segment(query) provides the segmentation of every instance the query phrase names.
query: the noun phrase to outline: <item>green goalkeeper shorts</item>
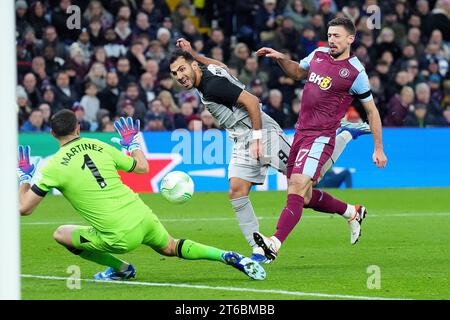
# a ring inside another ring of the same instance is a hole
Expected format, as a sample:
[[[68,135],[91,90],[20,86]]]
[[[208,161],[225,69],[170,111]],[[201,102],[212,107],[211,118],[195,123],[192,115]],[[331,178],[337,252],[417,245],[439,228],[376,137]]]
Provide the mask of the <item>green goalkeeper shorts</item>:
[[[169,242],[169,234],[156,215],[150,212],[146,214],[142,221],[135,227],[126,233],[118,239],[111,235],[102,233],[90,226],[81,226],[75,229],[72,234],[72,240],[73,246],[77,249],[91,251],[97,251],[113,253],[126,253],[131,251],[138,247],[141,243],[151,247],[156,250],[160,250],[166,248]]]

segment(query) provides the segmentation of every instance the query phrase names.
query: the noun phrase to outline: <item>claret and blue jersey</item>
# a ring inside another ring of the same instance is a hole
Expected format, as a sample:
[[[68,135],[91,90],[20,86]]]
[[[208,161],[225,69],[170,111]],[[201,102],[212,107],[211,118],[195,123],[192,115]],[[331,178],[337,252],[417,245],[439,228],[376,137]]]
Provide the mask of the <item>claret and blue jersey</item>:
[[[299,63],[301,68],[308,71],[307,80],[304,88],[301,106],[301,114],[298,120],[296,127],[308,131],[320,131],[333,135],[340,124],[340,120],[345,116],[345,112],[352,101],[356,98],[363,102],[369,101],[373,99],[371,94],[369,81],[364,67],[355,56],[351,56],[347,59],[341,60],[334,60],[329,53],[329,48],[323,47],[319,47]]]

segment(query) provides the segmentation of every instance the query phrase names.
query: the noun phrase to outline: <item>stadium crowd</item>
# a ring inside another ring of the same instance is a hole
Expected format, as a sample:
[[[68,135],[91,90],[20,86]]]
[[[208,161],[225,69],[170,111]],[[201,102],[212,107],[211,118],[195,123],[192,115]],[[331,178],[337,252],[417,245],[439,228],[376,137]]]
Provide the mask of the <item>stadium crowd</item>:
[[[261,46],[270,46],[298,60],[327,42],[326,25],[332,18],[345,15],[354,20],[358,33],[352,50],[364,65],[368,74],[374,98],[385,126],[394,127],[450,126],[450,0],[368,0],[355,2],[336,0],[196,0],[189,1],[169,0],[73,0],[16,0],[15,5],[16,13],[17,91],[18,117],[20,132],[49,132],[48,121],[52,114],[63,108],[74,110],[83,131],[114,132],[113,120],[119,116],[130,116],[141,121],[142,129],[152,131],[163,131],[184,128],[191,130],[217,128],[216,123],[194,92],[182,92],[169,73],[168,59],[178,38],[185,37],[198,52],[226,63],[232,73],[262,102],[264,111],[272,117],[284,128],[293,128],[298,116],[304,83],[295,81],[285,76],[279,66],[265,58],[257,58],[254,53]],[[81,10],[80,29],[67,29],[67,20],[73,13],[66,13],[69,5],[77,5]],[[362,107],[356,100],[347,113],[347,120],[356,121],[367,120]],[[372,4],[381,7],[381,20],[378,26],[371,10]]]

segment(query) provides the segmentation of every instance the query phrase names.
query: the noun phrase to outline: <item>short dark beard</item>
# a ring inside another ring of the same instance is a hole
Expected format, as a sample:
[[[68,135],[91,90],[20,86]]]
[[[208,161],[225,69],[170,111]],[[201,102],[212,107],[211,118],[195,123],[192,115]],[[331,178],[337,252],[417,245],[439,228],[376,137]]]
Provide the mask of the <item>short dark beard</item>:
[[[330,55],[334,58],[336,59],[337,58],[342,55],[345,51],[345,49],[339,52],[334,53],[334,55],[330,50]]]

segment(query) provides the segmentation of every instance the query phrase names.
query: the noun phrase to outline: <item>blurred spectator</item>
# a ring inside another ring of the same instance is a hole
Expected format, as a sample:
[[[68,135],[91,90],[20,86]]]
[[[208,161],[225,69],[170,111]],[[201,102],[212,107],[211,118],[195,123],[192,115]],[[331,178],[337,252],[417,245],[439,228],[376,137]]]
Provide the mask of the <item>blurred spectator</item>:
[[[411,104],[414,102],[414,90],[410,87],[406,86],[402,88],[402,89],[400,94],[395,94],[390,100],[387,107],[388,111],[386,116],[384,119],[384,125],[388,126],[399,127],[403,126],[408,112],[414,110],[414,105]]]
[[[135,82],[136,80],[135,76],[131,74],[130,62],[129,62],[128,58],[124,57],[121,57],[117,62],[117,73],[119,80],[119,89],[124,90],[130,82]]]
[[[108,72],[106,76],[106,88],[98,93],[98,97],[100,101],[100,108],[107,110],[112,117],[115,117],[117,110],[116,106],[118,105],[119,98],[121,91],[119,87],[119,80],[118,75],[114,72]]]
[[[158,6],[155,5],[155,1],[153,0],[142,0],[141,10],[147,15],[150,23],[156,25],[161,23],[163,16],[163,15],[160,9],[165,3],[162,2],[158,3]]]
[[[349,3],[342,8],[342,14],[352,20],[355,25],[357,25],[361,16],[361,11],[360,11],[358,3],[355,1],[350,1]]]
[[[202,123],[202,126],[203,130],[215,129],[219,129],[218,125],[217,125],[215,120],[211,113],[206,109],[204,109],[201,113],[200,115]]]
[[[406,40],[406,44],[410,44],[410,45],[414,46],[417,55],[419,55],[419,56],[423,54],[425,48],[422,42],[421,41],[421,31],[418,27],[413,27],[408,30],[408,32]]]
[[[422,103],[416,103],[413,112],[409,113],[405,120],[405,126],[412,127],[421,127],[419,128],[432,127],[438,125],[439,125],[439,123],[432,114],[429,113],[427,109],[427,105]]]
[[[211,49],[215,47],[221,47],[224,58],[224,61],[228,61],[230,57],[230,42],[225,37],[223,30],[218,28],[216,28],[211,31],[211,35],[210,40],[206,42],[205,49],[205,53],[210,55],[211,53]]]
[[[87,75],[85,80],[91,82],[96,85],[97,90],[102,90],[106,88],[106,75],[107,73],[105,68],[104,65],[98,62],[94,62],[96,63],[93,63]]]
[[[433,115],[433,121],[436,117],[438,122],[442,117],[442,110],[439,105],[432,101],[431,100],[431,91],[429,85],[426,83],[420,83],[415,87],[416,100],[415,104],[421,104],[425,105],[428,112],[432,117]]]
[[[302,57],[306,57],[308,55],[317,48],[317,42],[318,40],[314,30],[312,26],[308,25],[303,29],[299,42],[300,44],[300,48],[298,52],[298,56]]]
[[[261,81],[260,79],[254,79],[250,84],[249,91],[258,98],[260,102],[265,101],[265,100],[267,97],[267,89]]]
[[[129,22],[128,20],[122,17],[118,17],[115,25],[114,32],[116,33],[117,37],[118,43],[123,45],[128,47],[131,43],[132,37],[132,31],[130,27]]]
[[[31,71],[32,71],[36,78],[37,84],[40,87],[44,81],[45,81],[49,82],[50,78],[46,71],[45,60],[42,56],[38,56],[34,58],[33,58],[31,67]]]
[[[127,54],[127,56],[130,66],[130,74],[137,78],[139,78],[142,73],[143,73],[146,62],[146,57],[145,59],[143,44],[139,41],[134,41],[131,45],[130,49]]]
[[[156,60],[149,59],[146,61],[145,68],[145,72],[149,72],[155,78],[153,79],[157,79],[159,75],[159,70],[160,70],[158,62],[154,61]]]
[[[27,94],[28,100],[32,108],[35,109],[38,107],[42,99],[42,98],[41,94],[37,88],[37,83],[35,75],[32,73],[27,73],[24,77],[23,82],[23,86]]]
[[[121,43],[119,43],[118,37],[114,30],[115,29],[110,28],[105,31],[105,43],[104,47],[106,54],[107,58],[112,58],[117,59],[122,56],[126,54],[127,50],[125,46]]]
[[[264,112],[277,122],[282,128],[288,128],[288,121],[290,114],[290,106],[284,103],[283,102],[282,92],[277,89],[273,89],[269,91],[269,96],[267,101],[263,107]]]
[[[256,16],[261,4],[260,0],[248,0],[246,1],[237,1],[235,10],[236,12],[236,21],[237,41],[242,42],[246,44],[252,49],[256,49],[256,40],[257,36],[255,30],[255,24]]]
[[[157,92],[156,91],[155,79],[156,80],[152,74],[148,72],[146,72],[141,75],[139,83],[139,99],[144,102],[148,103],[153,100],[156,96]]]
[[[18,78],[20,79],[22,78],[24,74],[28,73],[32,64],[32,55],[26,48],[24,41],[19,41],[16,46],[16,52],[17,68]]]
[[[86,119],[85,121],[85,110],[83,106],[78,102],[75,102],[73,106],[72,107],[72,111],[74,112],[78,122],[80,126],[80,131],[90,131],[91,125]]]
[[[104,32],[104,28],[103,28],[100,20],[95,18],[90,20],[89,25],[89,36],[90,42],[94,47],[101,46],[105,44]]]
[[[190,102],[186,101],[181,104],[180,109],[180,113],[174,115],[174,123],[175,129],[179,129],[182,128],[187,129],[188,122],[188,118],[192,116],[193,116],[194,112],[193,104]]]
[[[162,49],[165,56],[169,56],[171,52],[175,51],[175,48],[174,41],[172,41],[172,36],[170,31],[166,28],[161,27],[157,30],[156,37],[159,42],[160,42],[161,46]]]
[[[280,90],[283,96],[283,102],[289,104],[290,104],[295,97],[295,90],[299,87],[300,83],[299,81],[296,81],[286,75],[280,67],[276,63],[271,63],[268,71],[271,76],[267,85],[271,88]],[[293,59],[291,53],[287,50],[281,50],[281,53],[285,54],[289,59]]]
[[[276,9],[277,0],[263,0],[263,6],[259,8],[256,14],[255,19],[255,30],[261,42],[263,43],[272,41],[275,35],[275,31],[277,27],[277,21],[280,14]]]
[[[134,110],[131,116],[135,119],[140,119],[143,124],[144,122],[144,118],[147,111],[146,104],[139,99],[139,93],[138,86],[135,82],[130,82],[127,86],[126,91],[122,92],[118,102],[117,111],[118,115],[124,109],[126,113],[129,109],[125,110],[124,106],[123,102],[127,101],[132,105]]]
[[[119,101],[118,109],[117,110],[117,116],[126,118],[127,117],[132,117],[134,121],[138,119],[135,115],[135,109],[134,105],[132,101],[128,99],[126,99],[124,100]],[[144,119],[139,119],[144,125],[146,123],[142,121]]]
[[[23,0],[19,0],[15,2],[16,20],[16,30],[21,36],[25,31],[26,29],[30,27],[30,25],[27,20],[26,17],[28,6],[27,2]]]
[[[375,45],[376,55],[380,57],[385,51],[388,51],[392,53],[394,60],[398,58],[400,56],[401,52],[399,48],[395,42],[395,34],[393,30],[389,27],[385,27],[381,30],[380,34],[377,39],[377,44]]]
[[[249,86],[252,80],[256,79],[260,79],[263,84],[266,85],[268,80],[269,80],[269,77],[266,72],[263,71],[259,69],[257,58],[253,57],[249,57],[246,61],[245,65],[239,76],[239,80],[244,84],[247,86]]]
[[[450,22],[449,18],[450,14],[450,0],[439,0],[435,2],[435,6],[426,22],[423,25],[424,33],[426,37],[430,37],[433,30],[440,30],[444,36],[445,41],[450,41]]]
[[[46,19],[45,14],[47,9],[43,1],[36,1],[31,3],[29,14],[27,18],[29,25],[33,27],[34,29],[35,35],[38,39],[42,39],[44,31],[44,30],[49,24],[48,20]],[[17,1],[16,3],[16,8],[17,6]]]
[[[400,46],[406,34],[405,26],[399,23],[398,24],[397,18],[398,19],[394,8],[388,7],[384,11],[383,22],[381,26],[382,30],[386,27],[390,28],[394,32],[395,42],[398,46]]]
[[[22,126],[29,117],[30,113],[31,113],[32,109],[28,103],[28,98],[24,88],[23,87],[19,85],[16,89],[16,95],[18,110],[18,123],[19,128]]]
[[[50,119],[52,114],[50,105],[46,103],[41,103],[38,108],[42,113],[44,124],[45,126],[50,127]]]
[[[20,129],[21,134],[22,133],[46,133],[50,132],[50,127],[49,127],[44,124],[44,120],[43,115],[41,110],[37,109],[34,110],[32,110],[30,115],[27,121],[25,121],[25,122]]]
[[[68,108],[67,109],[71,108],[75,101],[78,101],[78,95],[71,85],[70,86],[70,81],[69,76],[66,71],[62,71],[58,73],[56,78],[55,97],[55,102],[57,110],[64,108]]]
[[[86,20],[89,21],[96,20],[100,21],[102,28],[105,29],[110,28],[113,24],[114,17],[104,8],[101,1],[93,0],[94,1],[90,1],[88,6],[83,15]]]
[[[161,103],[165,110],[168,114],[173,116],[175,114],[180,112],[180,111],[174,100],[172,95],[170,91],[164,90],[162,90],[157,97],[161,102]]]
[[[145,34],[149,36],[152,40],[156,39],[156,25],[150,23],[149,18],[147,14],[143,12],[139,12],[136,16],[136,21],[135,25],[133,29],[133,37],[134,39],[138,37],[142,34]]]
[[[311,18],[311,14],[308,10],[308,9],[304,7],[303,2],[302,0],[293,0],[288,3],[284,12],[285,19],[286,18],[291,18],[294,23],[294,24],[298,31],[300,31],[304,26],[310,22]],[[322,5],[322,2],[327,2],[322,0],[321,3]]]
[[[92,49],[92,45],[91,45],[88,31],[86,28],[82,28],[77,41],[76,43],[81,50],[83,51],[84,63],[86,65],[90,64]]]
[[[100,108],[100,101],[97,97],[97,92],[98,90],[96,84],[92,82],[86,82],[85,87],[84,95],[80,101],[80,105],[83,106],[85,113],[84,119],[92,124],[96,123],[97,119],[97,114]]]
[[[218,46],[211,48],[210,53],[211,58],[218,61],[223,62],[224,62],[224,56],[222,48]]]
[[[276,31],[273,41],[273,45],[275,49],[280,50],[285,48],[292,52],[298,52],[298,43],[292,39],[299,39],[300,33],[295,27],[294,20],[290,17],[285,17],[280,25]]]
[[[44,83],[41,89],[43,99],[42,102],[48,104],[51,108],[52,114],[58,111],[59,111],[59,105],[57,105],[57,102],[55,98],[55,90],[53,86],[49,84],[45,84]]]
[[[145,129],[149,131],[164,131],[173,130],[173,120],[172,116],[167,113],[165,108],[159,99],[155,99],[149,103],[149,110],[145,117],[146,124]]]
[[[438,74],[431,74],[428,78],[428,84],[430,88],[430,101],[431,105],[435,106],[439,106],[441,101],[442,101],[443,96],[443,92],[441,90],[441,76]]]
[[[160,79],[158,84],[161,91],[165,90],[170,92],[171,93],[173,97],[175,97],[177,93],[176,94],[177,89],[175,81],[171,75],[170,73],[166,72],[161,75]]]
[[[183,29],[183,25],[186,18],[188,18],[188,17],[190,13],[190,6],[183,1],[180,1],[176,7],[175,11],[172,13],[171,20],[172,21],[174,30],[181,32]],[[190,41],[189,38],[188,41]]]
[[[98,113],[97,114],[97,121],[96,121],[98,125],[96,131],[101,132],[103,132],[108,123],[111,123],[112,121],[111,117],[109,113],[106,109],[100,109]]]
[[[247,45],[247,44],[240,42],[242,43],[237,43],[233,51],[233,53],[230,59],[229,66],[233,66],[237,68],[239,74],[241,72],[245,64],[245,62],[250,55],[250,51]]]

